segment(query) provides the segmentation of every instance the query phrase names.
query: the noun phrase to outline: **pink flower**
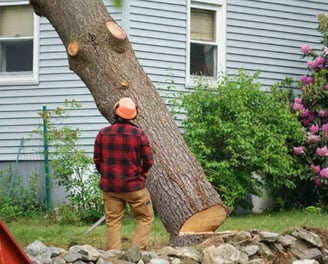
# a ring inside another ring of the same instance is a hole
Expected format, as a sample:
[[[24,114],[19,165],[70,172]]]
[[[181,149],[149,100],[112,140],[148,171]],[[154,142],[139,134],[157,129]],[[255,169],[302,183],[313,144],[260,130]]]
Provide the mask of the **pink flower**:
[[[308,134],[307,143],[317,143],[321,141],[319,140],[321,140],[319,135],[314,135],[310,134],[309,136]]]
[[[307,80],[307,76],[305,75],[301,75],[303,76],[300,76],[299,80],[303,83],[305,83]]]
[[[312,69],[316,68],[316,62],[314,61],[309,61],[308,60],[307,65],[310,69]]]
[[[294,100],[294,102],[298,104],[302,104],[303,105],[304,104],[301,98],[297,97],[295,97]]]
[[[300,111],[300,113],[301,121],[304,126],[308,126],[310,124],[314,121],[314,116],[308,109],[304,109],[306,110]]]
[[[316,150],[316,154],[321,157],[324,157],[328,155],[328,150],[327,146],[325,146],[321,148],[317,148]]]
[[[293,110],[297,112],[297,111],[301,111],[305,110],[304,105],[304,104],[301,98],[296,97],[295,99],[294,97],[294,101]]]
[[[314,114],[310,112],[308,118],[309,121],[312,122],[313,122],[315,118]]]
[[[304,55],[306,55],[310,53],[312,49],[310,45],[308,44],[306,44],[301,47],[301,51],[302,51]]]
[[[300,81],[306,86],[307,86],[313,83],[314,82],[314,78],[310,76],[303,75],[301,76],[300,77]]]
[[[318,133],[320,129],[319,125],[317,124],[313,124],[309,129],[310,132],[314,134]]]
[[[324,50],[325,55],[327,55],[328,53],[328,47],[324,47],[323,52]]]
[[[307,85],[309,85],[313,83],[314,83],[314,78],[310,76],[308,77],[307,78]]]
[[[322,67],[323,69],[325,64],[325,60],[322,56],[318,56],[315,60],[316,63],[318,68],[322,69]]]
[[[328,84],[325,85],[325,90],[328,90]]]
[[[302,119],[301,122],[304,126],[308,126],[310,122],[310,121],[306,119]]]
[[[326,123],[327,124],[323,124],[321,128],[324,133],[328,133],[328,124]]]
[[[315,185],[318,186],[322,186],[323,184],[320,178],[318,177],[316,177],[315,180]]]
[[[304,154],[304,147],[302,146],[297,146],[299,147],[294,147],[293,150],[295,155],[299,155]]]
[[[317,165],[311,164],[311,169],[312,173],[317,174],[320,172],[320,165]]]
[[[320,109],[318,113],[319,117],[324,118],[327,116],[327,112],[325,110],[321,109],[321,111]]]
[[[328,179],[328,168],[325,168],[320,171],[320,175],[323,179],[324,178]]]
[[[296,112],[305,110],[305,109],[303,104],[299,104],[295,102],[293,106],[293,110],[296,111]]]
[[[301,111],[301,117],[304,118],[311,116],[310,115],[310,110],[308,109],[303,109],[305,110]]]
[[[311,69],[321,69],[323,68],[325,63],[325,59],[323,57],[319,56],[315,59],[316,60],[310,61],[307,62],[307,66]]]

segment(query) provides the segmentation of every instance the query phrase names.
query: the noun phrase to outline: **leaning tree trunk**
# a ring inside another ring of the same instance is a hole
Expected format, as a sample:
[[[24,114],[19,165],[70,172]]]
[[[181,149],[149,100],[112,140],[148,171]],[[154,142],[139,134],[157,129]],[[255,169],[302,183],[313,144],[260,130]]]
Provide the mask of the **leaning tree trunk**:
[[[109,122],[113,121],[112,106],[121,96],[129,96],[137,102],[139,113],[135,123],[142,128],[149,137],[155,158],[155,163],[147,180],[147,186],[149,190],[156,210],[166,229],[173,238],[186,233],[213,232],[226,218],[228,211],[222,202],[217,192],[207,180],[203,170],[190,151],[164,103],[152,83],[139,64],[125,32],[115,22],[110,16],[101,0],[30,0],[37,15],[46,16],[61,38],[67,50],[70,68],[81,78],[90,91],[100,112]]]

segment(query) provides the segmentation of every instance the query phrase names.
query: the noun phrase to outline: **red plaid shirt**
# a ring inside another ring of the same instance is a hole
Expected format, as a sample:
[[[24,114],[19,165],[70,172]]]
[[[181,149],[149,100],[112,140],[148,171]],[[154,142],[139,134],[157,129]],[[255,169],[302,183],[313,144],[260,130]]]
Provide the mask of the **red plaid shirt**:
[[[151,148],[147,137],[141,129],[129,122],[125,122],[121,123],[115,123],[112,125],[101,129],[96,136],[94,148],[94,162],[98,171],[100,172],[101,176],[99,184],[99,188],[106,192],[128,192],[138,190],[145,188],[144,182],[146,174],[152,166],[154,161]]]

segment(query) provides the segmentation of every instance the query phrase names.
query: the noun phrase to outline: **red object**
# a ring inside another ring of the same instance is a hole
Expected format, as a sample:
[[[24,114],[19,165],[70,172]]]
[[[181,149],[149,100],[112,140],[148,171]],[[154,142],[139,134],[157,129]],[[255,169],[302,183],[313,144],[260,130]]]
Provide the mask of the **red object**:
[[[16,241],[12,234],[10,232],[2,221],[0,219],[0,264],[32,264],[32,262],[23,250]]]

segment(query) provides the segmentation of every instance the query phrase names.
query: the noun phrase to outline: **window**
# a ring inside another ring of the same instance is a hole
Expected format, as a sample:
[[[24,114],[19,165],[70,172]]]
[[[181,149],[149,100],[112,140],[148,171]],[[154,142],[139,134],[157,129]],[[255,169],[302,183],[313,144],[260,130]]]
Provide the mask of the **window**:
[[[224,57],[225,49],[224,51],[225,35],[225,16],[222,2],[220,5],[211,3],[208,1],[193,1],[190,10],[190,27],[189,34],[190,38],[189,55],[189,76],[200,75],[213,79],[217,79],[218,72],[224,70]]]
[[[16,83],[20,81],[28,82],[29,81],[36,81],[36,73],[37,69],[36,65],[37,59],[36,45],[35,40],[35,23],[36,21],[34,16],[32,7],[29,5],[11,5],[9,6],[0,6],[0,83]]]

